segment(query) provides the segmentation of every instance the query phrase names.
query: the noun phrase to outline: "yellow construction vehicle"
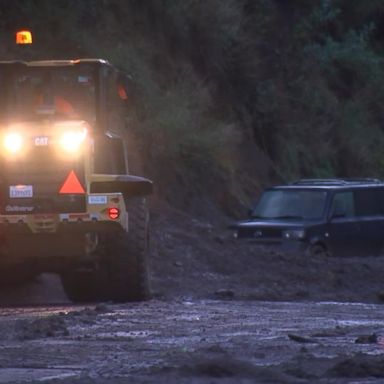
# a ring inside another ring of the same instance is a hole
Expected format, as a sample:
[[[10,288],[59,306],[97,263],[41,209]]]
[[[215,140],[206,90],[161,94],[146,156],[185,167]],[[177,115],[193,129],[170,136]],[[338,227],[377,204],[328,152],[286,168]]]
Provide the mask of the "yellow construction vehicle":
[[[0,62],[0,175],[0,281],[9,282],[43,272],[54,272],[59,274],[68,297],[75,302],[109,300],[121,302],[147,299],[150,295],[148,272],[148,213],[146,198],[152,191],[152,181],[129,174],[126,144],[124,138],[125,121],[124,116],[127,92],[123,74],[107,61],[99,59],[78,59],[73,60],[15,61]],[[16,35],[19,42],[24,44],[33,41],[27,30]]]

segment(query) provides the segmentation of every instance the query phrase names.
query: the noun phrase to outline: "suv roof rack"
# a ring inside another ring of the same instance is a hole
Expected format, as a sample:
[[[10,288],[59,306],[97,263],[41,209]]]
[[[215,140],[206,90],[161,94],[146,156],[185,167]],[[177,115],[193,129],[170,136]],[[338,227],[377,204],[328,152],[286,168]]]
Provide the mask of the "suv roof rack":
[[[344,179],[338,178],[334,178],[332,179],[302,179],[292,182],[291,185],[337,185],[360,184],[380,184],[383,182],[379,179],[373,178],[348,178]]]

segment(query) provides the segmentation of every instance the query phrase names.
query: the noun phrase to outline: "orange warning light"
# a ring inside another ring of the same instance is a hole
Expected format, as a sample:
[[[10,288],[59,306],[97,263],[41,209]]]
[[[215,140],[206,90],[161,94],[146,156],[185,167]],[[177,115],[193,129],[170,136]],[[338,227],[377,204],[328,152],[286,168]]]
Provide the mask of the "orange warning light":
[[[85,191],[78,178],[73,170],[71,170],[65,181],[59,191],[60,194],[83,194],[86,192]]]
[[[16,44],[32,44],[32,34],[30,31],[26,30],[21,30],[23,31],[18,31],[16,34]]]

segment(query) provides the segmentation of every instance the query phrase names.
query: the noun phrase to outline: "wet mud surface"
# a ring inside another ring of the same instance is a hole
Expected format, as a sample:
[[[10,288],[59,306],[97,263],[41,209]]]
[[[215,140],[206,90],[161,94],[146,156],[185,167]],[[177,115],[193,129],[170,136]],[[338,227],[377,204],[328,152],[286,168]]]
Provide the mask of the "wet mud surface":
[[[102,303],[77,306],[70,303],[64,294],[57,276],[43,275],[22,286],[0,289],[0,383],[48,382],[55,383],[289,383],[384,383],[384,281],[384,257],[352,259],[305,258],[301,255],[285,255],[280,252],[234,241],[224,229],[224,224],[197,219],[176,211],[162,209],[154,212],[151,246],[151,270],[154,298],[149,302],[120,304]]]
[[[0,383],[35,381],[72,383],[179,382],[213,383],[217,382],[304,383],[381,383],[384,379],[384,337],[381,305],[366,304],[263,302],[227,300],[162,301],[153,300],[145,303],[117,305],[107,304],[84,306],[70,306],[66,305],[2,308],[0,322]]]

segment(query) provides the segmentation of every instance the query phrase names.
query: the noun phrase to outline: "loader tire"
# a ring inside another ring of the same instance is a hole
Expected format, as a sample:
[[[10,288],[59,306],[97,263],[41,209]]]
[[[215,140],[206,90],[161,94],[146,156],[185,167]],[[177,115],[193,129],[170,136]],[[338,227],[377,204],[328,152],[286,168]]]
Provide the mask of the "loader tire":
[[[60,275],[63,288],[68,298],[75,303],[80,303],[104,301],[108,299],[105,289],[103,281],[105,278],[98,269],[94,268],[90,269],[80,268],[75,268],[65,272]]]
[[[145,198],[131,198],[125,200],[128,214],[128,231],[122,230],[112,233],[100,234],[98,247],[95,251],[95,257],[97,261],[92,268],[85,269],[74,268],[61,274],[63,288],[69,299],[74,302],[110,301],[119,302],[143,301],[150,299],[150,292],[148,258],[148,236],[149,216]]]
[[[126,203],[128,214],[128,232],[124,231],[115,234],[114,241],[109,241],[110,289],[110,299],[116,302],[138,301],[142,301],[150,299],[149,269],[148,263],[149,239],[148,229],[149,223],[149,216],[145,198],[128,198]]]

